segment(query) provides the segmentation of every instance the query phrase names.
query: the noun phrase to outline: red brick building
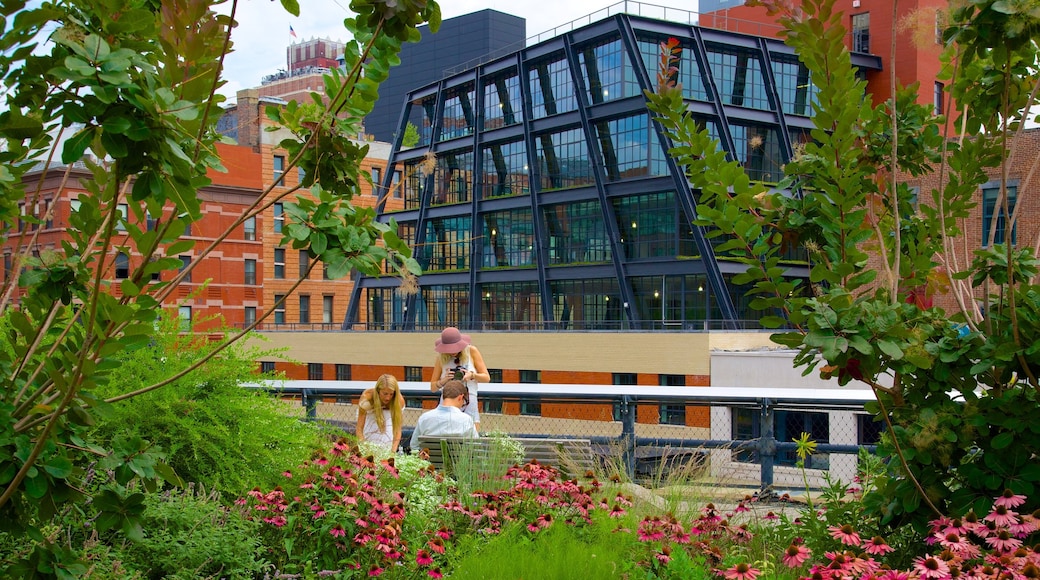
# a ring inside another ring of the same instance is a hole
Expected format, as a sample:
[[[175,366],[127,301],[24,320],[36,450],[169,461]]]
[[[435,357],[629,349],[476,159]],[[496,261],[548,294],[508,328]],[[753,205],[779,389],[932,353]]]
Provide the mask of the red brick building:
[[[228,173],[210,172],[213,183],[199,191],[202,217],[187,228],[182,239],[195,241],[194,248],[177,254],[185,264],[195,263],[189,277],[163,300],[164,305],[179,312],[181,317],[203,332],[221,326],[220,316],[229,325],[241,326],[261,305],[260,286],[262,282],[262,243],[257,235],[263,218],[258,217],[236,228],[206,257],[199,259],[199,255],[226,231],[261,194],[259,178],[260,157],[245,148],[217,144]],[[41,184],[38,197],[30,194],[21,205],[23,215],[33,215],[43,223],[35,224],[19,220],[2,246],[5,281],[17,274],[20,251],[39,257],[47,252],[62,252],[62,241],[67,240],[71,214],[80,196],[89,194],[85,184],[92,177],[84,166],[73,166],[69,178],[65,183],[66,166],[61,165],[45,170],[31,172],[26,176],[27,182]],[[112,248],[101,262],[110,291],[117,295],[121,292],[117,281],[134,276],[133,272],[142,265],[144,258],[133,246],[126,233],[126,223],[146,222],[137,224],[144,229],[155,225],[142,207],[134,211],[130,198],[119,201],[118,212],[127,220],[117,225]],[[158,279],[170,280],[175,273],[163,272]],[[119,251],[118,247],[129,247],[129,252]],[[145,220],[139,220],[135,215],[145,215]],[[15,300],[22,290],[15,290]]]

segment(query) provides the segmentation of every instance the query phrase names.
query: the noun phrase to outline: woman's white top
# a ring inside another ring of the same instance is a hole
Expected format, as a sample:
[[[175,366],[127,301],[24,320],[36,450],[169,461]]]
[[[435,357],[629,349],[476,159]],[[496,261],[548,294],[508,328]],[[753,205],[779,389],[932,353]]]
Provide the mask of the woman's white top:
[[[363,436],[365,441],[383,446],[387,448],[392,448],[394,435],[390,409],[382,409],[385,428],[380,430],[370,403],[366,412],[365,423],[363,427]]]

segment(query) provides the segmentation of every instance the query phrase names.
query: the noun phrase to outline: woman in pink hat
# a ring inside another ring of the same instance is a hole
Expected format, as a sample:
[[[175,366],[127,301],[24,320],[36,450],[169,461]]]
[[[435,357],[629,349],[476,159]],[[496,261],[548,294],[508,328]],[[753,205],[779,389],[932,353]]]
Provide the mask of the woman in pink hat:
[[[431,390],[438,393],[449,380],[455,379],[463,381],[469,392],[469,404],[462,410],[473,418],[475,425],[479,429],[480,419],[477,390],[479,382],[490,382],[490,376],[479,350],[470,343],[470,335],[462,334],[456,327],[448,327],[443,330],[440,336],[435,342],[435,350],[438,354],[435,360],[431,382]]]

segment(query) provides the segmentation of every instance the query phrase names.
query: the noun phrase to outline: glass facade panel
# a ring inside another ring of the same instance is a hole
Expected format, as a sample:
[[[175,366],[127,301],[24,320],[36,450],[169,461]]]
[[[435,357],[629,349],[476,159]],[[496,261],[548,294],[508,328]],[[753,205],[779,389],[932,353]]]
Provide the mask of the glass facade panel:
[[[614,181],[637,177],[668,175],[669,171],[662,148],[649,122],[649,117],[645,114],[632,117],[597,122],[593,126],[604,164],[605,180]]]
[[[711,318],[710,293],[705,275],[701,274],[635,277],[631,280],[637,315],[645,329],[671,329],[698,330],[704,327],[704,321]]]
[[[560,329],[618,329],[621,325],[623,304],[621,298],[617,279],[599,279],[554,281],[550,284],[553,318]]]
[[[498,75],[484,82],[484,109],[483,130],[490,130],[523,122],[523,114],[519,75],[514,70],[504,74]]]
[[[442,141],[472,135],[475,127],[475,116],[474,112],[475,100],[473,84],[466,85],[449,89],[444,94],[445,101],[443,109],[442,120],[438,141]]]
[[[431,144],[433,131],[436,97],[432,95],[411,102],[408,107],[408,119],[402,143],[402,149],[407,149],[413,147],[424,147]],[[410,128],[414,128],[415,134],[409,135]]]
[[[391,288],[369,288],[367,292],[367,297],[365,306],[367,311],[367,328],[371,330],[403,330],[404,315],[406,311],[406,299]]]
[[[571,74],[564,54],[560,54],[528,67],[528,75],[529,89],[532,101],[530,109],[532,118],[537,119],[575,110],[577,109],[577,100]]]
[[[540,191],[584,186],[594,184],[593,169],[583,131],[577,127],[554,133],[543,134],[536,137],[537,174]]]
[[[818,102],[818,88],[812,83],[809,69],[793,55],[784,55],[772,54],[772,67],[782,112],[789,115],[809,116],[813,113],[812,105]]]
[[[590,201],[542,207],[548,239],[548,264],[597,263],[610,261],[612,256],[609,238],[603,218],[603,213],[599,203]]]
[[[535,266],[534,243],[534,232],[530,208],[504,211],[483,214],[483,230],[482,234],[483,246],[483,268],[518,267]]]
[[[723,103],[755,109],[767,110],[771,109],[764,81],[759,52],[737,47],[729,47],[708,42],[706,52],[711,71]]]
[[[678,73],[672,80],[681,84],[684,98],[702,101],[710,101],[708,93],[705,88],[704,77],[691,41],[684,41],[679,56],[679,61],[673,64],[678,68]],[[660,67],[661,50],[661,42],[666,41],[664,37],[655,38],[648,37],[638,39],[637,44],[645,66],[654,89],[657,90],[656,84]]]
[[[541,330],[543,321],[540,294],[537,281],[484,284],[481,288],[481,319],[483,328],[510,330]]]
[[[469,286],[460,284],[454,285],[436,285],[421,288],[419,296],[415,303],[416,307],[415,325],[417,329],[434,329],[438,331],[447,326],[455,326],[467,329],[472,323],[469,313],[470,303]]]
[[[779,135],[775,128],[759,126],[732,125],[730,129],[736,149],[735,156],[743,165],[751,180],[772,183],[780,181],[783,176],[782,166],[784,162]]]
[[[577,53],[584,87],[589,103],[595,104],[632,96],[641,95],[641,90],[620,38],[614,38],[600,41],[594,44],[578,48]]]
[[[469,265],[471,234],[471,216],[466,216],[432,219],[426,222],[425,233],[421,245],[417,248],[414,256],[420,264],[425,272],[438,271],[465,270]]]
[[[631,260],[675,256],[680,254],[680,231],[687,246],[692,246],[691,222],[679,207],[674,192],[663,192],[611,199],[626,258]],[[681,251],[691,251],[693,247],[683,247]]]
[[[526,147],[524,141],[497,143],[483,148],[482,153],[483,170],[482,175],[482,197],[485,199],[523,194],[529,193],[528,164],[526,154]]]
[[[436,160],[434,197],[431,205],[440,205],[458,203],[470,201],[470,194],[473,184],[474,157],[472,150],[457,150],[440,154]]]
[[[425,163],[421,160],[407,162],[404,165],[404,174],[403,189],[404,209],[415,209],[420,208],[422,192],[425,186],[426,178]]]

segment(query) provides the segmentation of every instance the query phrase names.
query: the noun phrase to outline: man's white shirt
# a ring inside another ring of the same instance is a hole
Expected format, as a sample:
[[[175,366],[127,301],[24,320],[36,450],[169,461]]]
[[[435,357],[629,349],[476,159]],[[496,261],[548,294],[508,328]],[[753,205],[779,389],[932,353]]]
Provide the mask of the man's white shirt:
[[[419,437],[478,437],[473,418],[454,406],[439,405],[438,407],[421,415],[412,434],[410,448],[414,451],[419,450]]]

